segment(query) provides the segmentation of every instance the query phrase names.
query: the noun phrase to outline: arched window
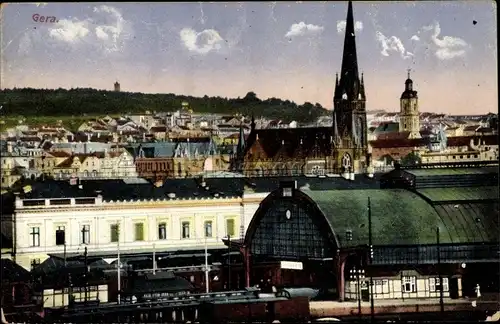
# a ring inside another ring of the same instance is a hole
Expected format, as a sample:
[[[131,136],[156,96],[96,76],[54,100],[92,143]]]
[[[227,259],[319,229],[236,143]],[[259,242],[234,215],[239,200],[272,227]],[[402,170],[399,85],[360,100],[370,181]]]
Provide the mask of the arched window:
[[[84,173],[84,177],[88,177],[89,174],[87,169],[86,171],[85,169]]]
[[[343,171],[346,172],[351,168],[352,164],[352,160],[349,154],[345,152],[342,158],[342,162],[341,163]]]

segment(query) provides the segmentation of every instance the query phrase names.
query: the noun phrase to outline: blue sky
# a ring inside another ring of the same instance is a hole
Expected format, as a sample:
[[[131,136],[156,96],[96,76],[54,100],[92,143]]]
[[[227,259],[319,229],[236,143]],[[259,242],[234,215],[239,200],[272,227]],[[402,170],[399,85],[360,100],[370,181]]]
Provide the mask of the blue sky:
[[[20,87],[55,88],[87,87],[110,89],[116,80],[120,81],[123,91],[184,94],[202,96],[242,97],[249,91],[255,91],[260,98],[277,97],[302,103],[308,101],[331,108],[335,73],[340,70],[344,35],[343,28],[347,10],[347,2],[266,2],[232,3],[66,3],[10,4],[2,6],[2,88]],[[421,110],[461,114],[497,112],[497,54],[496,5],[493,1],[475,1],[429,2],[353,2],[359,69],[364,72],[368,109],[399,110],[399,100],[409,67],[419,95]],[[56,22],[33,21],[33,14],[56,17]]]

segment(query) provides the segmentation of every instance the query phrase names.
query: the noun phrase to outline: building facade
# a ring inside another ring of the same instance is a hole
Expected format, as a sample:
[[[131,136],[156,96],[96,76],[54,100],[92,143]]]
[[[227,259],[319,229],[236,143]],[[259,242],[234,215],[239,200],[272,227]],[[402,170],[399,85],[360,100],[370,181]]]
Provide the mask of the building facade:
[[[446,170],[434,169],[420,169],[404,171],[397,169],[384,176],[379,188],[373,183],[357,181],[349,188],[336,188],[329,179],[305,180],[306,183],[284,182],[262,201],[247,230],[244,241],[231,243],[242,251],[244,266],[239,269],[245,272],[245,286],[260,285],[283,287],[311,287],[319,289],[324,294],[343,300],[360,297],[366,300],[371,276],[374,281],[373,291],[377,298],[412,298],[435,297],[442,281],[444,297],[474,296],[474,288],[477,283],[491,291],[496,289],[498,273],[491,264],[498,262],[498,188],[493,185],[498,179],[498,171],[477,169]]]
[[[185,180],[171,180],[167,186],[157,187],[149,183],[134,184],[121,181],[83,181],[78,184],[72,185],[62,181],[46,181],[37,187],[33,183],[31,190],[16,199],[15,210],[11,217],[4,217],[2,221],[3,230],[10,231],[6,235],[13,238],[12,254],[16,262],[27,269],[42,262],[51,255],[83,253],[83,249],[87,247],[89,254],[116,255],[118,244],[123,255],[155,250],[159,253],[168,251],[204,249],[205,240],[210,249],[224,248],[221,239],[228,234],[237,240],[251,218],[245,219],[245,215],[252,215],[258,206],[258,201],[243,203],[241,194],[231,190],[233,179],[209,179],[197,184],[193,178]],[[50,194],[43,190],[58,188],[56,193]],[[57,238],[57,231],[61,232],[63,238]]]

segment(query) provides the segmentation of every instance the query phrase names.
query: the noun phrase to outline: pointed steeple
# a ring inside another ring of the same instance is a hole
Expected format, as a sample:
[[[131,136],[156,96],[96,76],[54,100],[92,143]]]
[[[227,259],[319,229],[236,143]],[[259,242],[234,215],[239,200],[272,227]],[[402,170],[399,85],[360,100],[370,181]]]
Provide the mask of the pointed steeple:
[[[353,12],[352,1],[349,1],[346,22],[345,36],[344,43],[342,63],[340,79],[339,83],[337,87],[341,87],[341,91],[336,91],[336,99],[342,99],[337,96],[346,93],[349,100],[358,100],[359,88],[360,83],[358,69],[355,36],[355,26]]]
[[[338,123],[337,114],[336,110],[334,110],[333,115],[333,140],[334,146],[338,148],[341,147],[341,138],[338,127]]]
[[[364,84],[364,73],[361,73],[360,89],[359,90],[358,99],[362,99],[366,100]]]
[[[210,134],[209,143],[206,155],[211,156],[217,155],[217,149],[215,143],[213,139],[213,133],[211,130]]]
[[[243,126],[244,125],[240,124],[239,139],[238,138],[237,152],[237,156],[241,158],[244,153],[245,147],[245,140],[244,135]]]

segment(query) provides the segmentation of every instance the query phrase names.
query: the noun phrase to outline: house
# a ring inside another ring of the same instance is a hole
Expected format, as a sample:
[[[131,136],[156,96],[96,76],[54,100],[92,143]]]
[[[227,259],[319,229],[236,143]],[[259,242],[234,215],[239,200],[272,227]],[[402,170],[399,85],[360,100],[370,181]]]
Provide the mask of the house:
[[[100,159],[105,155],[102,153],[93,152],[95,153],[83,154],[74,154],[55,166],[53,169],[54,176],[61,177],[77,174],[83,174],[84,177],[98,177],[98,171],[100,168]]]
[[[165,140],[167,137],[168,128],[165,126],[154,126],[156,127],[151,127],[149,131],[153,136],[155,139],[160,140]]]
[[[130,120],[137,125],[141,126],[148,130],[152,127],[156,126],[156,122],[157,122],[152,114],[135,115],[135,114],[129,116]],[[122,128],[121,128],[117,130],[126,130]]]
[[[62,151],[53,151],[49,152],[45,152],[42,156],[35,157],[34,162],[34,167],[38,170],[45,174],[50,175],[54,175],[54,169],[64,161],[68,159],[71,155],[70,153]]]
[[[476,124],[474,125],[465,126],[463,130],[463,136],[472,136],[476,134],[477,130],[481,128],[481,126]]]

